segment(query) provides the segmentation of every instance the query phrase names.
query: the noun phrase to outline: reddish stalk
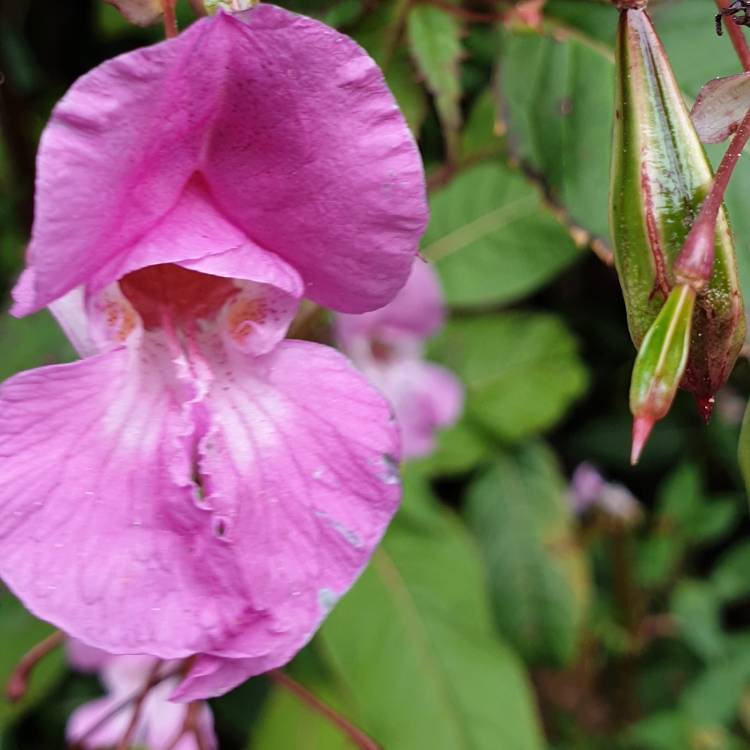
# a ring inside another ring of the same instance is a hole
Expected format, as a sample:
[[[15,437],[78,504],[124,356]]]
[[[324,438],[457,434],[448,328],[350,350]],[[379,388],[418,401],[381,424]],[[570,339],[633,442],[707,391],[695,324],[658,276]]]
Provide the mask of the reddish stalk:
[[[16,666],[9,679],[6,688],[6,696],[9,701],[16,702],[20,700],[26,695],[30,676],[36,666],[50,653],[63,643],[65,639],[65,634],[58,630],[36,645],[25,654]]]
[[[732,20],[730,16],[724,16],[723,19],[724,26],[733,45],[740,62],[745,71],[750,71],[750,49],[747,44],[744,34],[741,28],[736,24]],[[730,4],[730,0],[715,0],[719,10],[725,10]]]
[[[293,694],[298,698],[324,717],[349,737],[359,750],[382,750],[379,745],[361,730],[320,700],[303,686],[295,680],[279,670],[274,670],[268,673],[269,678]]]
[[[165,36],[168,39],[176,37],[178,35],[178,31],[175,8],[176,4],[176,0],[161,0],[161,3],[163,11],[163,21]]]
[[[714,259],[715,229],[719,211],[722,205],[725,193],[735,167],[750,136],[750,109],[741,122],[717,170],[712,187],[704,202],[675,263],[674,269],[677,282],[688,284],[700,292],[706,284],[712,273]]]
[[[146,681],[140,691],[135,698],[133,714],[127,727],[125,732],[117,745],[116,750],[129,750],[137,730],[145,700],[151,690],[158,681],[158,674],[161,666],[161,662],[157,660],[150,670]]]

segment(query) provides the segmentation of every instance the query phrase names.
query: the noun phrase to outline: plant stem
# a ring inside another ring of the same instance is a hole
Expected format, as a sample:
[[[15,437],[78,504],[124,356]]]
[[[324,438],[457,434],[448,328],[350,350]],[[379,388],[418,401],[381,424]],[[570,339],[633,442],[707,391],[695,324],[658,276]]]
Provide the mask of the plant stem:
[[[268,673],[269,678],[293,694],[345,733],[360,750],[381,750],[380,746],[360,729],[352,724],[344,717],[320,700],[303,686],[295,680],[279,670],[274,670]]]
[[[6,688],[6,695],[9,701],[16,702],[22,699],[26,695],[30,675],[34,668],[50,653],[63,643],[66,635],[61,631],[57,631],[36,645],[25,654],[16,666],[9,679]]]
[[[163,21],[165,36],[168,39],[176,37],[178,35],[178,31],[175,8],[176,4],[176,0],[161,0],[163,11]]]
[[[704,202],[675,263],[674,269],[677,282],[688,284],[700,292],[710,278],[713,267],[716,222],[721,208],[726,190],[735,167],[750,136],[750,111],[749,109],[736,131],[734,136],[720,163],[711,188]]]
[[[750,71],[750,49],[748,46],[743,32],[739,26],[733,22],[729,16],[723,16],[723,22],[741,64],[745,71]],[[719,10],[724,10],[730,5],[730,0],[715,0]]]

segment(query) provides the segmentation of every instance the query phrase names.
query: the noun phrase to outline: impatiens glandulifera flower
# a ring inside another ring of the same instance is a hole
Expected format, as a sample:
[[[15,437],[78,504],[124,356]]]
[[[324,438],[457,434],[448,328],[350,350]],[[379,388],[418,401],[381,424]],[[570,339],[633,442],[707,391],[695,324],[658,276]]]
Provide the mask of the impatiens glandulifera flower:
[[[460,415],[463,404],[463,389],[457,378],[444,368],[423,359],[425,340],[442,326],[444,313],[442,294],[438,278],[431,266],[417,257],[407,283],[391,303],[376,311],[360,315],[337,315],[335,325],[337,341],[356,365],[391,402],[401,430],[403,458],[415,458],[427,455],[433,451],[437,431],[454,423]]]
[[[175,39],[110,60],[80,79],[56,108],[40,142],[34,227],[25,271],[15,291],[15,314],[28,314],[48,304],[83,357],[80,362],[18,374],[0,388],[0,576],[32,612],[86,643],[113,653],[145,654],[170,660],[199,654],[175,696],[183,701],[220,694],[250,676],[286,663],[307,642],[331,607],[362,571],[399,503],[399,437],[387,403],[338,351],[317,344],[283,339],[301,296],[339,311],[363,312],[385,305],[406,282],[427,217],[423,171],[415,143],[376,65],[353,41],[317,22],[266,4],[251,11],[202,19]]]
[[[109,654],[76,641],[67,643],[70,664],[81,672],[97,672],[107,692],[106,696],[83,704],[72,713],[69,719],[66,733],[68,741],[86,750],[99,750],[118,746],[135,719],[130,746],[151,750],[216,750],[218,745],[213,726],[213,717],[210,709],[206,703],[187,705],[170,702],[168,698],[175,688],[179,678],[167,676],[173,665],[147,656],[119,656]],[[149,680],[152,684],[141,703],[134,698],[148,685]],[[124,708],[117,710],[121,703],[128,703]]]
[[[610,210],[616,265],[626,305],[630,335],[638,348],[678,281],[674,265],[713,180],[710,165],[693,126],[664,51],[646,11],[625,10],[620,15],[616,55],[616,115],[614,131]],[[720,209],[716,223],[714,256],[709,281],[696,293],[686,365],[679,386],[695,394],[704,417],[709,415],[715,392],[725,383],[741,349],[745,328],[733,243],[724,210]]]

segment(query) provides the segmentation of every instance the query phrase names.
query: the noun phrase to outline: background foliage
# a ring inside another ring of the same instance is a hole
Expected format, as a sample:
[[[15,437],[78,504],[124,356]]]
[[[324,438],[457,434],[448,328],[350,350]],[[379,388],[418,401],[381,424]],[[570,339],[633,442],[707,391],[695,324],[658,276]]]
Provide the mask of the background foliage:
[[[615,274],[607,264],[607,193],[611,124],[615,10],[594,0],[548,0],[538,20],[532,3],[521,9],[498,0],[292,0],[285,7],[319,17],[356,38],[380,64],[422,148],[430,176],[432,220],[422,248],[441,276],[451,315],[444,332],[431,344],[431,356],[458,372],[467,390],[467,409],[459,425],[443,434],[436,454],[407,466],[404,505],[371,565],[288,672],[391,750],[594,750],[602,748],[732,750],[750,747],[750,529],[736,448],[750,369],[741,361],[709,427],[702,427],[690,398],[681,393],[670,416],[657,426],[641,466],[629,468],[627,390],[633,355]],[[0,291],[3,307],[20,266],[32,215],[33,159],[38,136],[54,103],[77,76],[114,54],[161,38],[161,29],[136,30],[100,1],[1,0],[0,67],[3,73],[0,157]],[[284,689],[260,677],[213,703],[222,749],[338,750],[348,747],[346,737]],[[31,693],[20,706],[0,705],[1,749],[62,748],[65,720],[74,707],[99,692],[96,680],[71,673],[58,653],[36,673]],[[738,72],[729,41],[715,37],[710,0],[666,0],[650,3],[656,23],[688,100],[711,77]],[[72,351],[46,312],[22,321],[0,316],[0,378],[36,365],[72,359]],[[642,511],[623,519],[601,509],[574,517],[566,488],[572,471],[582,461],[591,461],[638,496]],[[0,681],[28,648],[48,632],[5,593],[0,598]],[[737,238],[744,293],[750,300],[750,163],[740,164],[727,201]]]

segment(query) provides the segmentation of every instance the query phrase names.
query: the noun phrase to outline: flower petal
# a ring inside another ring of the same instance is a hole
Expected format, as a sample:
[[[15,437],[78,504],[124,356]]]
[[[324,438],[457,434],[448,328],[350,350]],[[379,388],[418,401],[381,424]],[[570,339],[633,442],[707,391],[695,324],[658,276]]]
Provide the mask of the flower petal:
[[[232,552],[211,534],[204,512],[195,507],[189,453],[191,428],[180,402],[180,385],[168,370],[155,366],[159,352],[154,347],[142,353],[124,348],[67,365],[47,367],[15,376],[0,387],[0,500],[5,511],[0,519],[0,576],[32,612],[89,644],[114,653],[147,653],[166,658],[184,656],[211,648],[219,632],[231,630],[247,609],[247,594],[235,568]]]
[[[302,273],[310,298],[339,310],[359,312],[385,304],[405,282],[427,215],[422,167],[414,141],[376,65],[353,41],[316,21],[265,4],[237,16],[223,14],[196,22],[176,39],[122,55],[103,64],[80,79],[57,106],[40,144],[34,229],[28,259],[34,270],[34,303],[23,300],[18,313],[34,311],[102,272],[101,287],[113,280],[114,269],[131,253],[151,255],[153,233],[171,234],[177,212],[202,249],[192,257],[201,257],[217,235],[216,225],[225,222],[218,233],[224,241],[228,225],[251,243],[283,258]],[[186,204],[204,203],[185,213]],[[213,245],[213,253],[232,248]]]
[[[168,659],[201,653],[238,658],[256,657],[267,668],[283,663],[308,641],[337,597],[344,593],[362,570],[396,508],[400,493],[396,468],[398,436],[386,403],[337,351],[307,342],[284,342],[267,355],[255,358],[222,344],[221,337],[206,330],[198,343],[205,360],[175,358],[156,334],[145,334],[139,348],[118,349],[69,365],[49,367],[15,376],[0,388],[0,499],[6,512],[0,519],[0,575],[33,612],[90,644],[114,653],[146,653]]]
[[[345,348],[352,348],[357,337],[364,336],[374,336],[384,341],[397,341],[405,336],[425,338],[433,334],[443,325],[444,310],[441,286],[434,268],[429,264],[418,258],[414,262],[411,273],[406,284],[390,303],[377,310],[359,315],[340,314],[336,316],[336,332],[338,340]]]

